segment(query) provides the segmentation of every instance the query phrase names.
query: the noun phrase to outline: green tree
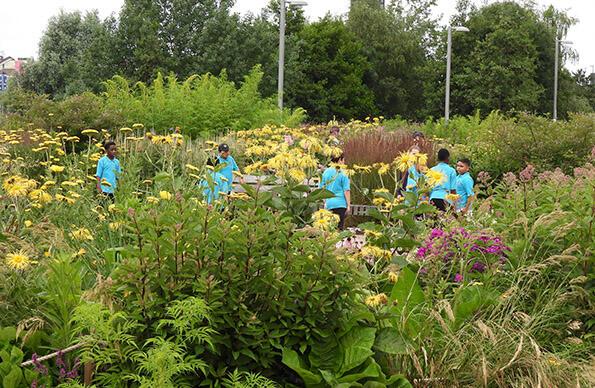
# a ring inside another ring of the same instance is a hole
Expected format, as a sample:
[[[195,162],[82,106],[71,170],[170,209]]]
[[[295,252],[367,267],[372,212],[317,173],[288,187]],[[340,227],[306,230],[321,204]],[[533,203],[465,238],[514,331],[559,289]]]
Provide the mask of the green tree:
[[[285,94],[288,105],[305,108],[312,121],[326,121],[336,117],[340,119],[360,118],[376,113],[373,92],[364,84],[363,77],[370,68],[370,64],[364,53],[362,45],[353,33],[348,30],[341,20],[327,16],[319,21],[308,25],[290,43],[296,45],[296,51],[288,56],[285,89]]]
[[[436,4],[434,0],[424,0],[408,1],[406,7],[403,1],[393,2],[388,8],[383,8],[377,0],[362,0],[352,2],[347,27],[362,41],[365,53],[372,65],[366,76],[366,83],[374,93],[378,110],[386,116],[400,115],[409,118],[415,118],[418,109],[423,103],[423,78],[420,73],[427,60],[427,53],[431,52],[434,45],[437,23],[431,16],[431,7]]]
[[[98,91],[100,87],[100,82],[112,75],[114,70],[114,60],[112,46],[115,22],[114,18],[109,18],[104,21],[100,20],[96,12],[89,12],[83,16],[80,12],[65,13],[61,11],[59,15],[51,18],[39,46],[39,59],[26,67],[23,75],[19,80],[19,84],[28,89],[38,93],[61,97],[76,94],[88,90]]]

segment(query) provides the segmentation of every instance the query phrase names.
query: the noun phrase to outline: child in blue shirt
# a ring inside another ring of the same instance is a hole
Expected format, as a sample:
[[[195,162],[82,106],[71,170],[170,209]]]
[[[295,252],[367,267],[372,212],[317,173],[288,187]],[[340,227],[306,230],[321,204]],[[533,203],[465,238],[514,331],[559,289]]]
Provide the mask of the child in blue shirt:
[[[112,141],[109,141],[104,144],[106,155],[99,159],[96,170],[97,186],[98,192],[113,201],[118,178],[122,171],[119,160],[116,158],[117,150],[116,144]]]
[[[445,178],[441,184],[434,186],[430,194],[430,201],[439,211],[447,211],[447,204],[446,197],[448,193],[455,194],[456,188],[456,179],[457,175],[455,169],[450,166],[449,163],[450,154],[448,150],[444,149],[440,149],[438,153],[438,159],[439,163],[430,169],[436,171],[437,171],[443,174]]]
[[[325,200],[325,208],[338,215],[340,220],[338,225],[340,230],[343,230],[346,216],[350,209],[350,178],[340,169],[331,165],[324,172],[319,187],[331,191],[335,196]],[[338,157],[332,158],[332,163],[344,164],[344,155]]]
[[[241,172],[235,160],[231,154],[230,147],[226,144],[222,143],[218,147],[219,154],[217,158],[219,163],[223,166],[219,171],[221,175],[227,179],[227,189],[226,193],[230,193],[233,188],[233,171]],[[240,178],[240,182],[243,183],[243,178]]]
[[[475,198],[473,187],[474,187],[474,181],[469,172],[471,163],[469,159],[463,158],[457,162],[457,167],[458,175],[456,179],[456,192],[459,196],[456,205],[456,211],[465,214],[470,212],[471,206]]]
[[[203,188],[203,197],[208,204],[212,206],[212,203],[220,198],[220,193],[229,193],[229,184],[224,176],[219,172],[214,170],[218,163],[218,161],[214,161],[211,159],[207,159],[207,166],[209,166],[207,173],[210,177],[212,181],[213,187],[211,187],[207,179],[203,179],[199,184],[200,187]]]

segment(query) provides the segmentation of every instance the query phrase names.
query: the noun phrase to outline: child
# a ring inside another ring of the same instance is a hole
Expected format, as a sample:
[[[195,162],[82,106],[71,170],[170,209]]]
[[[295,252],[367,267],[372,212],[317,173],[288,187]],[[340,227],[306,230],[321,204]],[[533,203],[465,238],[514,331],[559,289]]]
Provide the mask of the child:
[[[235,160],[231,155],[230,149],[228,145],[223,143],[218,146],[219,155],[218,156],[218,163],[223,165],[223,168],[219,171],[222,176],[227,180],[227,189],[226,193],[230,193],[233,188],[233,172],[236,171],[241,172]],[[243,183],[243,178],[240,178],[240,182]]]
[[[474,179],[470,176],[469,171],[471,163],[469,159],[463,158],[457,162],[457,166],[458,175],[456,179],[456,193],[460,196],[456,204],[456,211],[464,215],[465,214],[470,213],[471,205],[475,199],[475,195],[473,190],[474,184]]]
[[[229,185],[226,181],[221,173],[215,170],[219,160],[213,161],[210,157],[207,161],[207,166],[209,166],[207,173],[210,177],[212,182],[210,182],[206,179],[201,180],[199,184],[200,187],[203,188],[203,197],[208,204],[212,206],[212,203],[220,198],[220,193],[229,193]],[[213,187],[209,186],[212,183]]]
[[[444,176],[444,180],[438,185],[434,186],[430,194],[430,202],[439,210],[443,212],[447,210],[447,206],[446,197],[448,193],[455,194],[456,192],[456,170],[449,165],[449,160],[450,154],[448,150],[444,149],[440,149],[438,153],[438,159],[439,163],[435,166],[431,168],[431,170],[440,172]]]
[[[330,191],[334,194],[334,197],[325,200],[325,208],[338,215],[340,219],[338,227],[343,231],[346,215],[350,210],[350,179],[339,167],[329,166],[324,172],[319,187],[324,188]],[[344,164],[344,155],[332,158],[332,163]]]
[[[118,177],[122,172],[119,160],[116,158],[117,150],[116,144],[112,141],[109,141],[104,144],[106,155],[99,159],[96,170],[97,186],[98,192],[113,201],[114,199],[114,195],[117,184]]]

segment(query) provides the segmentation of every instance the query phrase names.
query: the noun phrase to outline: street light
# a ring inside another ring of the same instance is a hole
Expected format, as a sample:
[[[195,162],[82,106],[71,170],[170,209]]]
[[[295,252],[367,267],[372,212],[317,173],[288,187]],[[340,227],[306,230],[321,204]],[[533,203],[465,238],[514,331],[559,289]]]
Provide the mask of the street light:
[[[307,4],[307,2],[302,0],[281,0],[280,5],[280,19],[279,42],[279,53],[278,76],[278,105],[280,110],[283,111],[283,95],[284,73],[284,64],[285,42],[285,25],[286,3],[298,7],[305,7]]]
[[[571,45],[573,43],[570,41],[565,41],[558,39],[556,34],[555,45],[555,58],[554,81],[554,86],[553,109],[553,121],[557,121],[557,103],[558,81],[558,76],[559,48],[561,44]]]
[[[449,111],[450,89],[450,79],[451,57],[452,35],[452,29],[456,32],[469,32],[468,28],[461,26],[454,26],[456,27],[448,26],[447,49],[447,57],[446,80],[445,103],[445,124],[448,124],[449,118]]]

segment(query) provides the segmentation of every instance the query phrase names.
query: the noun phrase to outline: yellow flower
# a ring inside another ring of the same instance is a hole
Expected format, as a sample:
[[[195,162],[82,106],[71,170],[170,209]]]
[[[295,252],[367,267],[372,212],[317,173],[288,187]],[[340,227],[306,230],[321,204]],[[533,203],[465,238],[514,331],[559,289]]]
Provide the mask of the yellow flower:
[[[99,132],[97,130],[93,129],[86,129],[81,132],[81,134],[88,135],[99,134]]]
[[[438,171],[433,170],[429,169],[425,174],[429,185],[433,187],[442,184],[446,179],[445,175],[442,173]]]
[[[31,220],[25,220],[24,223],[25,227],[27,227],[27,228],[32,226],[32,224],[33,224]]]
[[[50,171],[57,173],[64,171],[65,167],[63,166],[56,165],[52,165],[49,167]]]
[[[377,197],[377,198],[372,199],[373,205],[378,206],[384,205],[383,204],[388,202],[385,198]]]
[[[360,255],[364,257],[373,258],[380,258],[389,259],[393,256],[392,255],[391,251],[382,249],[378,247],[370,245],[365,245],[361,250]]]
[[[418,154],[415,154],[416,161],[419,165],[423,165],[425,166],[427,164],[428,158],[427,154],[420,153],[416,153]]]
[[[14,269],[21,270],[27,269],[31,265],[37,262],[33,261],[21,250],[21,251],[15,253],[11,253],[6,256],[6,262],[8,266]]]
[[[322,230],[329,230],[335,228],[339,221],[339,216],[325,209],[322,209],[312,214],[313,226],[316,228]]]
[[[10,197],[14,197],[25,196],[30,190],[34,189],[37,183],[33,180],[22,177],[18,175],[14,175],[6,179],[3,183],[3,187],[6,193]]]
[[[394,162],[399,170],[403,172],[406,171],[415,164],[416,160],[416,156],[408,152],[404,152],[399,155],[394,161]]]
[[[155,204],[159,202],[159,198],[152,196],[148,196],[146,199],[149,204]]]
[[[355,164],[354,163],[353,168],[356,171],[369,173],[371,170],[371,166],[362,166]]]
[[[122,127],[124,128],[120,128],[120,132],[131,132],[132,130],[133,129],[126,127]]]
[[[388,273],[388,278],[391,283],[396,283],[398,279],[398,273],[392,272],[392,271]]]
[[[87,252],[84,248],[80,248],[74,255],[73,253],[73,257],[78,257],[83,255],[87,253]]]
[[[377,171],[379,175],[385,175],[389,170],[390,169],[390,165],[385,163],[381,163]]]
[[[288,176],[293,180],[296,182],[301,182],[305,180],[306,179],[306,175],[302,170],[298,169],[290,169],[288,172]]]
[[[87,240],[89,241],[93,241],[94,239],[90,231],[86,228],[80,228],[71,232],[70,235],[73,239],[81,241]]]
[[[110,230],[114,231],[118,229],[122,226],[122,223],[120,222],[110,222],[108,226]]]
[[[199,168],[195,166],[190,164],[186,164],[185,167],[188,169],[199,172],[200,170]]]
[[[381,293],[376,295],[370,296],[365,299],[365,304],[370,307],[375,308],[381,305],[387,304],[388,302],[388,298],[385,293]]]
[[[458,201],[461,195],[455,194],[450,193],[446,195],[446,200],[452,203],[454,203]]]
[[[160,199],[165,200],[171,200],[172,196],[172,194],[167,191],[160,191],[159,194]]]

